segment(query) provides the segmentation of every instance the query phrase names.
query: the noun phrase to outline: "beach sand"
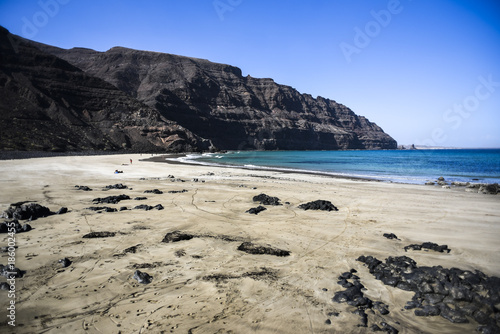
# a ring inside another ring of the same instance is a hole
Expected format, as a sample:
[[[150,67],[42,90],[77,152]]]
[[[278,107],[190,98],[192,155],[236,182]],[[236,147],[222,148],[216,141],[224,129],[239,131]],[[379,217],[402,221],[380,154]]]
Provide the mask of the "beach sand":
[[[8,291],[0,291],[0,333],[372,333],[370,327],[358,327],[360,316],[352,313],[357,307],[331,301],[336,292],[344,290],[337,282],[340,274],[355,268],[365,288],[365,296],[388,305],[390,313],[367,312],[369,325],[386,322],[403,333],[466,333],[475,331],[478,323],[455,324],[441,317],[419,317],[404,307],[414,293],[386,285],[372,276],[364,264],[355,260],[362,255],[371,255],[383,261],[390,256],[410,256],[420,266],[456,267],[465,270],[479,270],[490,276],[500,276],[500,196],[461,192],[420,185],[407,185],[333,178],[323,176],[160,163],[139,160],[149,155],[112,155],[106,156],[60,157],[0,161],[0,212],[6,210],[10,203],[32,200],[55,211],[62,207],[68,207],[69,213],[41,218],[31,221],[32,231],[16,234],[15,266],[27,272],[15,281],[16,297],[15,329],[7,324]],[[88,210],[94,198],[122,194],[132,197],[117,204],[98,204],[115,208],[162,204],[163,209],[98,212]],[[245,241],[289,251],[291,256],[283,257],[245,253],[236,248]],[[251,199],[261,193],[278,197],[283,206],[264,206],[268,209],[255,216],[244,211],[259,205]],[[402,247],[429,241],[450,247],[450,254],[431,251],[405,251]],[[339,211],[307,211],[299,209],[297,205],[318,199],[331,201]],[[176,230],[193,235],[192,239],[169,243],[161,242],[166,234]],[[150,284],[140,284],[132,277],[137,269],[154,277]],[[85,234],[99,231],[116,232],[113,238],[82,238]],[[132,189],[114,189],[103,191],[104,186],[121,183]],[[58,260],[66,257],[73,262],[64,269]],[[395,233],[400,240],[383,238],[383,233]],[[7,234],[1,234],[0,246],[7,246]],[[76,190],[75,185],[89,186],[93,191]],[[1,253],[0,263],[7,264],[8,253]],[[163,194],[143,193],[158,188]],[[144,195],[147,200],[133,200]],[[115,169],[124,171],[114,175]]]

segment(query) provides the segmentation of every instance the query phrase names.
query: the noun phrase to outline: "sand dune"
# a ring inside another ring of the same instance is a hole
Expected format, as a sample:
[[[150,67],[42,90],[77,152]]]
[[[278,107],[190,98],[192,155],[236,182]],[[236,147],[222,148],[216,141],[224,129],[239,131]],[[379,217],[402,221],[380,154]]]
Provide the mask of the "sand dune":
[[[500,249],[500,197],[419,186],[330,178],[321,176],[156,163],[138,160],[147,155],[114,155],[90,157],[63,157],[0,161],[0,211],[6,210],[10,203],[32,200],[55,211],[62,207],[68,207],[69,213],[41,218],[31,221],[32,231],[16,234],[16,267],[26,271],[24,277],[16,279],[16,327],[9,326],[5,316],[10,298],[0,298],[1,332],[9,333],[371,333],[370,325],[385,322],[403,333],[473,333],[478,325],[472,318],[468,324],[452,323],[442,317],[419,317],[404,307],[414,293],[386,285],[372,276],[364,264],[355,260],[362,255],[371,255],[383,261],[390,256],[409,256],[420,266],[440,266],[480,271],[489,276],[500,276],[500,262],[496,259]],[[390,313],[368,312],[368,327],[359,327],[360,316],[352,313],[357,307],[331,301],[336,292],[344,289],[337,283],[339,274],[355,269],[365,289],[365,296],[388,305]],[[126,205],[128,210],[113,212],[99,212],[88,210],[94,198],[126,194],[132,199],[115,204],[98,204],[118,209]],[[261,193],[278,197],[283,205],[270,207],[256,215],[244,212],[257,204],[251,198]],[[290,256],[248,254],[237,249],[243,242],[290,251]],[[428,251],[405,251],[402,247],[428,241],[449,246],[451,253]],[[297,205],[319,199],[331,201],[340,211],[303,211]],[[167,243],[162,241],[166,234],[177,230],[192,235],[192,239]],[[140,284],[132,277],[137,269],[153,277],[151,284]],[[115,236],[103,238],[83,238],[84,234],[100,231],[115,232]],[[163,210],[131,209],[140,204],[163,205]],[[129,189],[102,190],[106,185],[125,184]],[[64,269],[58,260],[66,257],[73,262]],[[388,240],[383,233],[395,233],[400,240]],[[87,185],[92,191],[76,190],[75,185]],[[7,264],[8,255],[1,252],[0,263]],[[7,235],[1,234],[0,246],[6,246]],[[163,194],[143,193],[158,188]],[[115,169],[123,170],[122,174],[113,174]],[[148,198],[134,201],[135,196]]]

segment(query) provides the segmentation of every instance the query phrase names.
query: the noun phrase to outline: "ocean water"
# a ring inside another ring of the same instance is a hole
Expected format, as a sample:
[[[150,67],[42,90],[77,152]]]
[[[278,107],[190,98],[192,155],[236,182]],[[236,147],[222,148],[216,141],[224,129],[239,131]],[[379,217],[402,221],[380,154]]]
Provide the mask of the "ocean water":
[[[445,149],[441,150],[394,150],[350,151],[232,151],[227,153],[193,154],[179,159],[180,161],[207,165],[227,165],[250,168],[263,169],[275,169],[306,172],[318,172],[336,176],[357,177],[386,181],[402,183],[422,184],[430,180],[435,180],[442,175],[448,181],[500,183],[500,149]]]

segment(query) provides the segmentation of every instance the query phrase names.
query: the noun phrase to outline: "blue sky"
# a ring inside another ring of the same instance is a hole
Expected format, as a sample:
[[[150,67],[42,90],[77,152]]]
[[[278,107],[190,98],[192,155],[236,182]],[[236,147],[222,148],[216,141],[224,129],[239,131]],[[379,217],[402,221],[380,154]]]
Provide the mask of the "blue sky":
[[[422,144],[458,147],[500,147],[500,1],[496,0],[314,0],[310,1],[298,0],[277,1],[269,0],[157,0],[145,1],[115,0],[104,1],[86,0],[0,0],[0,23],[13,33],[41,42],[65,48],[79,46],[104,51],[114,46],[120,46],[203,58],[240,67],[245,75],[256,77],[271,77],[278,83],[292,86],[301,92],[332,99],[349,107],[356,113],[367,117],[378,124],[401,144]]]

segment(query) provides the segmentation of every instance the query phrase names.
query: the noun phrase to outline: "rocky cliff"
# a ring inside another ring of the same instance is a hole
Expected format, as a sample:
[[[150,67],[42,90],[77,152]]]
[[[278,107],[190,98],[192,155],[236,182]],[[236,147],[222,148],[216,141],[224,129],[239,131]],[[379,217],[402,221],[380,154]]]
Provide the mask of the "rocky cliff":
[[[101,79],[90,75],[66,61],[38,49],[30,42],[11,34],[0,26],[0,150],[72,151],[93,150],[122,150],[160,152],[169,151],[175,152],[208,150],[211,144],[173,121],[167,119],[157,111]]]
[[[199,151],[217,147],[221,149],[311,150],[318,149],[395,149],[397,143],[379,127],[346,107],[331,100],[300,93],[291,87],[275,83],[272,79],[259,79],[248,76],[243,77],[239,68],[206,60],[161,53],[135,50],[118,47],[102,52],[81,48],[63,49],[26,40],[11,34],[0,28],[0,127],[0,149],[47,150],[55,151],[97,149],[102,150],[165,151]]]
[[[364,117],[357,115],[347,107],[332,100],[300,93],[292,87],[278,84],[271,79],[259,79],[248,76],[243,77],[240,69],[229,65],[214,63],[206,60],[154,52],[141,51],[118,47],[102,52],[82,48],[64,49],[38,44],[38,47],[65,60],[89,74],[105,80],[154,109],[158,110],[165,118],[173,120],[197,134],[212,141],[218,148],[225,149],[305,150],[368,149],[396,149],[397,143],[378,126]]]

